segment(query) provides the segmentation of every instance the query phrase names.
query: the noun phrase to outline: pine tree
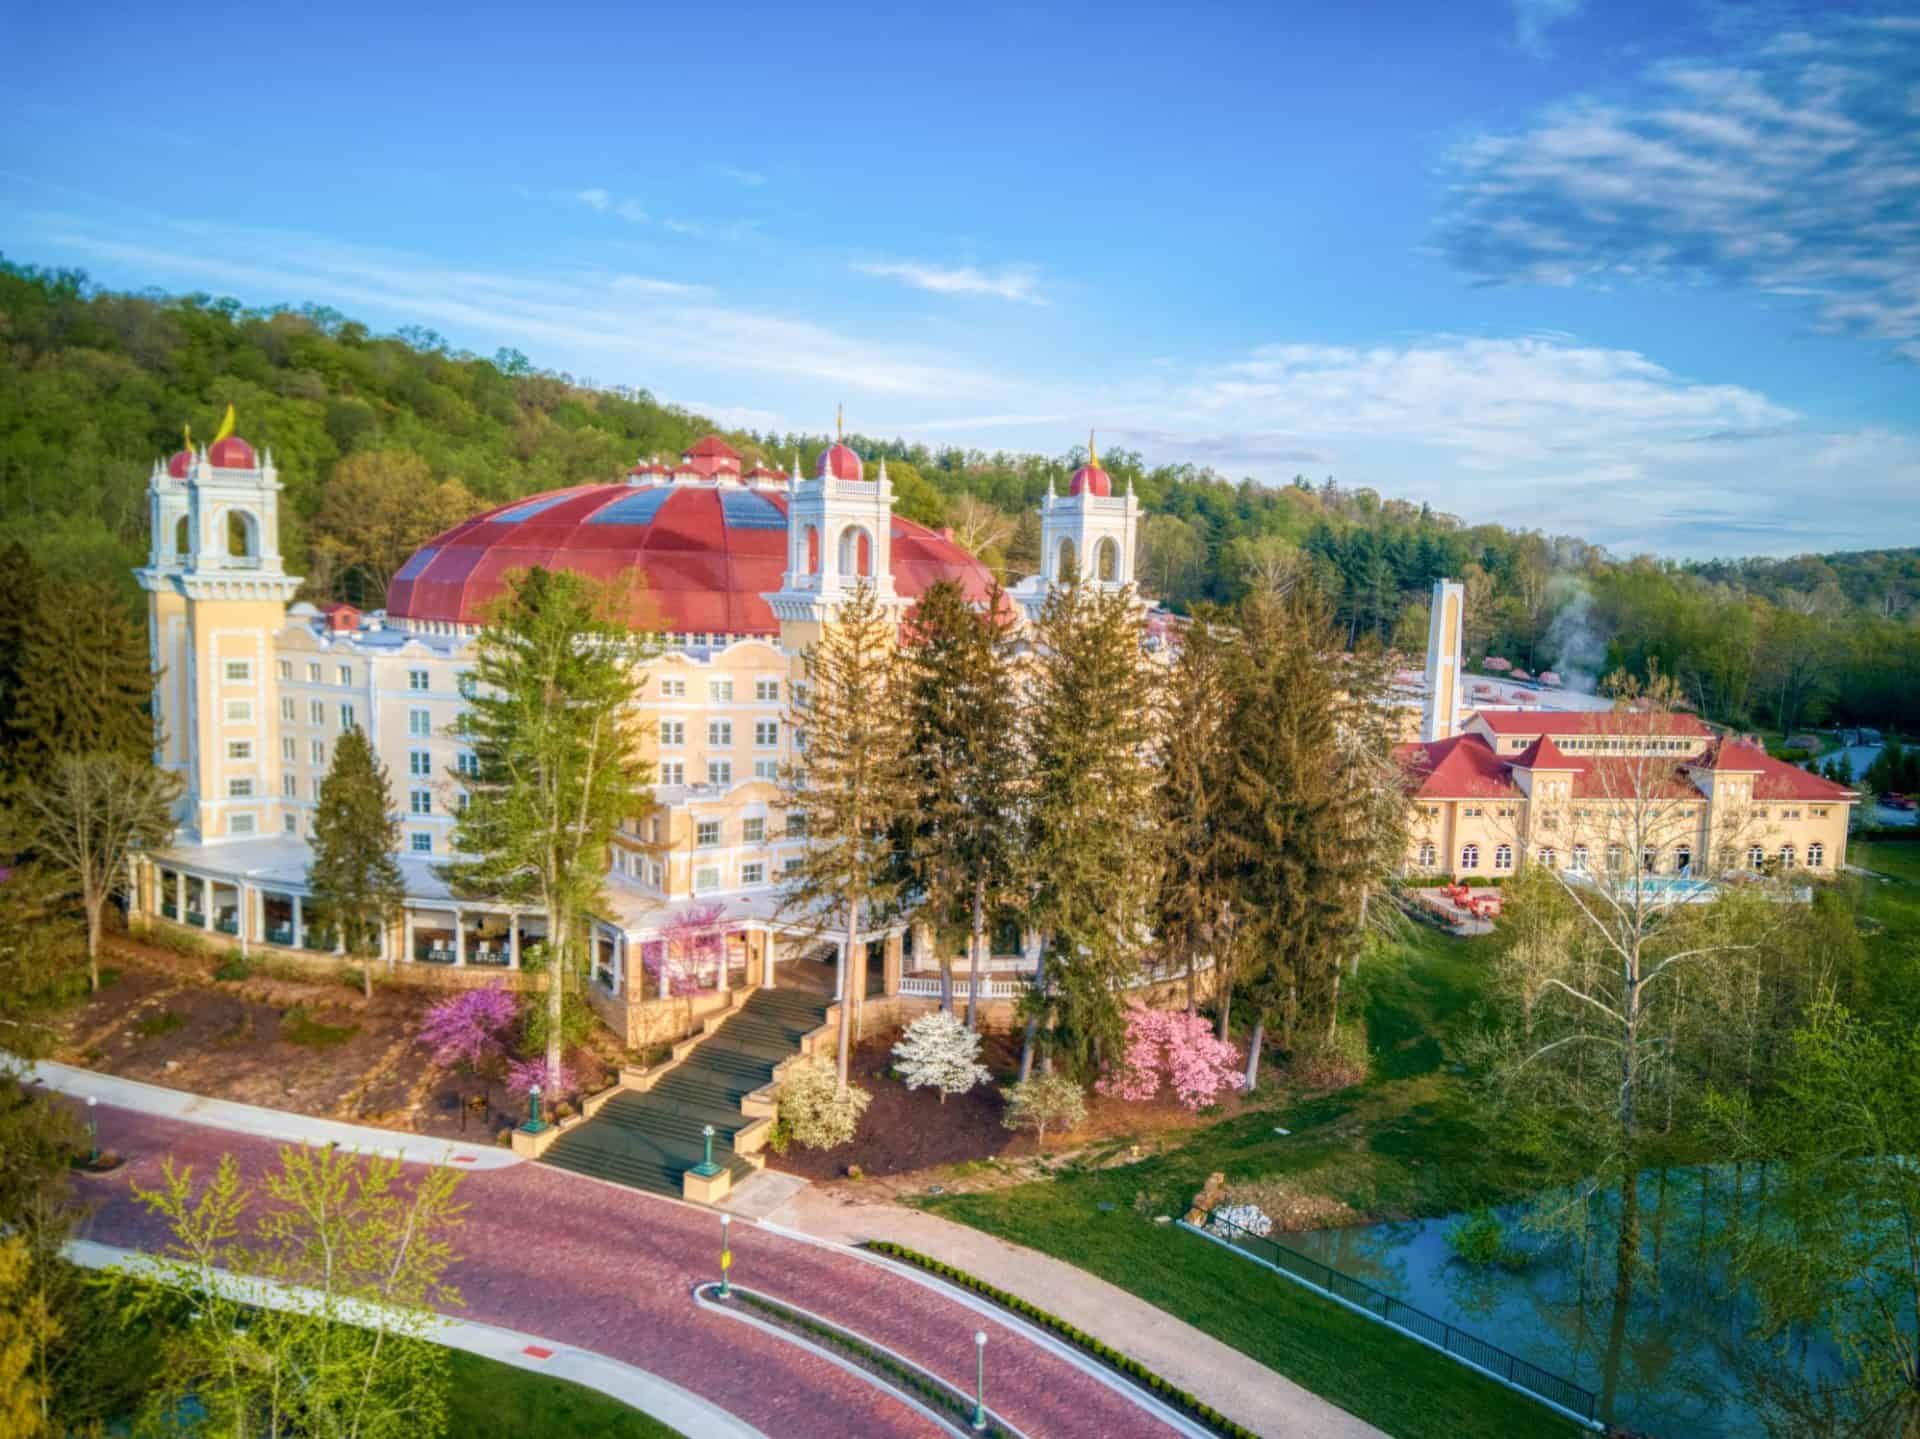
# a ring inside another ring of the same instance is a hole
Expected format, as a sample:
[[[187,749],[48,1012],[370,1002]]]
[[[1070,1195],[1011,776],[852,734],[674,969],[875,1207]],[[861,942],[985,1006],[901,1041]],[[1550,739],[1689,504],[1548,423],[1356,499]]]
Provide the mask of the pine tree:
[[[308,881],[317,913],[342,939],[348,954],[362,960],[363,992],[372,997],[372,958],[378,951],[379,937],[403,907],[404,886],[396,856],[400,833],[386,767],[379,761],[363,731],[355,727],[342,734],[321,787],[315,817]]]
[[[905,819],[905,861],[924,910],[939,925],[967,929],[971,972],[966,1024],[975,1028],[979,982],[986,969],[988,916],[1015,891],[1018,850],[1018,788],[1022,770],[1016,673],[1004,597],[996,587],[983,609],[974,609],[956,583],[942,580],[924,592],[910,624],[907,657],[906,704],[915,781],[920,799]],[[941,961],[942,1010],[951,1010],[951,959]]]
[[[136,624],[119,594],[102,583],[49,584],[41,591],[35,621],[27,636],[18,707],[13,718],[22,735],[12,768],[19,777],[40,781],[51,772],[56,755],[108,754],[150,762],[157,744],[150,707],[154,684],[144,627]]]
[[[1155,927],[1168,960],[1187,974],[1187,1012],[1196,1011],[1194,967],[1201,954],[1212,954],[1218,987],[1228,984],[1226,938],[1233,920],[1233,839],[1222,818],[1230,766],[1229,725],[1233,711],[1230,680],[1231,640],[1218,612],[1209,607],[1197,613],[1165,685],[1164,739],[1154,798],[1160,844],[1159,887],[1155,904]]]
[[[458,777],[470,797],[457,819],[453,845],[461,858],[442,871],[458,891],[543,909],[547,926],[546,1066],[549,1076],[560,1073],[568,994],[586,960],[576,932],[590,911],[603,902],[611,839],[621,819],[645,808],[650,775],[626,716],[637,697],[636,666],[651,655],[650,642],[625,624],[626,602],[619,593],[580,576],[534,568],[515,575],[474,645],[473,694],[454,729],[473,752],[475,771]]]
[[[1138,970],[1156,886],[1153,823],[1155,676],[1144,646],[1140,615],[1131,590],[1099,592],[1074,582],[1051,593],[1036,624],[1034,671],[1028,705],[1027,861],[1032,884],[1031,913],[1049,941],[1024,1004],[1028,1014],[1020,1077],[1027,1078],[1043,1024],[1050,1044],[1083,1069],[1100,1053],[1118,1054],[1123,1032],[1122,990]]]
[[[0,545],[0,785],[13,778],[18,755],[27,735],[22,709],[23,693],[28,673],[27,649],[37,622],[44,579],[29,549],[16,539]]]
[[[905,709],[906,681],[893,618],[881,607],[871,586],[861,583],[804,653],[805,690],[796,694],[791,716],[797,756],[783,776],[783,801],[790,832],[800,815],[809,841],[799,868],[790,875],[784,907],[822,930],[838,919],[841,935],[837,988],[840,998],[836,1076],[840,1094],[847,1092],[853,1015],[861,969],[854,964],[861,933],[889,911],[903,890],[903,871],[898,848],[901,820],[918,802]]]
[[[1358,939],[1361,887],[1368,875],[1368,852],[1350,838],[1362,827],[1365,797],[1346,777],[1340,739],[1341,673],[1329,661],[1335,650],[1323,605],[1312,586],[1301,586],[1283,601],[1252,595],[1242,608],[1231,741],[1233,770],[1226,797],[1227,821],[1235,838],[1243,937],[1258,960],[1244,987],[1256,1009],[1249,1061],[1249,1082],[1257,1082],[1257,1061],[1267,1022],[1278,1013],[1289,1045],[1303,1010],[1337,1017],[1339,969]]]

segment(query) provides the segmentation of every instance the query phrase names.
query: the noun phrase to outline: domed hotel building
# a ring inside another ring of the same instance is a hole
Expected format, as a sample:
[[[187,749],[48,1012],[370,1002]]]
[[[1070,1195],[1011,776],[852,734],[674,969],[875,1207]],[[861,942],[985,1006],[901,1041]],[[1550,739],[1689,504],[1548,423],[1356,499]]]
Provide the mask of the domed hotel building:
[[[591,1002],[616,1031],[637,1043],[662,983],[667,943],[697,915],[716,957],[696,982],[720,1004],[731,989],[772,983],[775,963],[823,942],[781,909],[781,881],[808,841],[784,820],[775,777],[792,752],[787,716],[804,651],[858,581],[900,612],[942,578],[984,602],[992,576],[950,536],[895,515],[884,461],[871,468],[843,441],[824,451],[812,476],[751,467],[717,435],[698,441],[673,464],[640,463],[621,482],[585,484],[528,497],[475,516],[423,545],[394,577],[382,612],[293,602],[302,580],[284,572],[278,542],[279,478],[271,455],[232,435],[155,465],[149,484],[152,552],[137,578],[148,595],[160,762],[184,782],[175,842],[135,862],[134,914],[204,931],[211,941],[244,949],[328,953],[337,947],[309,913],[307,875],[315,802],[340,735],[362,728],[389,771],[402,824],[403,916],[381,940],[384,962],[456,983],[519,970],[524,950],[543,936],[542,916],[452,895],[437,870],[448,859],[469,756],[453,734],[482,618],[513,572],[537,565],[607,579],[631,576],[632,623],[660,637],[662,653],[647,664],[638,718],[655,778],[650,807],[625,819],[613,848],[603,911],[593,916]],[[1067,567],[1084,564],[1094,584],[1130,584],[1140,506],[1091,457],[1063,497],[1050,492],[1042,507],[1043,570],[1009,592],[1019,614],[1031,617]],[[929,943],[899,923],[866,937],[874,993],[936,993],[912,968],[932,965]],[[1030,937],[1003,931],[991,967],[1008,981],[1038,957]]]

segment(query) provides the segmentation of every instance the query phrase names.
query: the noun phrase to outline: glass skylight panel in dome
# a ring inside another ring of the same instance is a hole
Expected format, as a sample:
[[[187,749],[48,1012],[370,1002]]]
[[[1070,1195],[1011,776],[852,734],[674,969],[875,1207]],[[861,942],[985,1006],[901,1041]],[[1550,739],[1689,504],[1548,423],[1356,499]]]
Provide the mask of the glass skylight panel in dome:
[[[674,492],[670,486],[646,489],[624,497],[601,509],[588,519],[589,524],[608,524],[639,525],[651,523],[661,507]]]
[[[558,495],[525,503],[493,515],[490,522],[497,523],[519,523],[571,497],[567,495]]]
[[[430,547],[419,549],[395,576],[396,580],[412,580],[417,578],[428,566],[437,554],[437,549]]]
[[[726,525],[734,529],[754,529],[785,530],[787,522],[779,508],[764,496],[750,491],[722,490],[719,495]]]

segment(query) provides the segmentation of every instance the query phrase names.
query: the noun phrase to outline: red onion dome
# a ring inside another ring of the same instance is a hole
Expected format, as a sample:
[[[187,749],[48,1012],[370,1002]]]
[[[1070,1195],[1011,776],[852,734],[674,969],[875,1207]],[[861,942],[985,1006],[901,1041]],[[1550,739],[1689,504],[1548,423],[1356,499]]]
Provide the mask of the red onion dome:
[[[1107,473],[1099,464],[1093,435],[1090,431],[1088,462],[1075,471],[1069,484],[1069,495],[1089,494],[1098,497],[1107,497],[1111,495],[1111,481]]]
[[[821,454],[816,470],[816,478],[824,478],[830,475],[834,478],[847,481],[861,481],[864,477],[863,462],[856,452],[842,442],[837,442]]]
[[[208,462],[215,467],[229,469],[256,469],[258,462],[254,449],[248,442],[236,435],[232,435],[214,442],[207,451]]]
[[[184,449],[170,456],[167,468],[168,474],[174,479],[186,479],[194,458],[192,450]]]

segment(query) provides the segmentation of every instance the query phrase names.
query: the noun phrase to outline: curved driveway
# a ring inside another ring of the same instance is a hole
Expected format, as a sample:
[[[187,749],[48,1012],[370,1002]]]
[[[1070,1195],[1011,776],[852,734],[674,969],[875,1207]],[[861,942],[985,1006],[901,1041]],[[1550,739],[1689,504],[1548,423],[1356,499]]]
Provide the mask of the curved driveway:
[[[459,1191],[469,1206],[454,1243],[463,1258],[448,1276],[467,1303],[457,1314],[611,1356],[685,1386],[777,1439],[842,1439],[846,1436],[919,1436],[936,1432],[918,1413],[823,1360],[695,1306],[689,1294],[696,1281],[717,1277],[718,1215],[534,1164],[470,1172]],[[733,1226],[734,1278],[869,1335],[966,1390],[973,1386],[973,1331],[987,1330],[988,1404],[1035,1439],[1171,1435],[1179,1432],[1116,1390],[1008,1326],[896,1272],[839,1251],[779,1236],[737,1219]],[[165,1242],[165,1228],[132,1199],[127,1179],[154,1186],[166,1155],[209,1177],[222,1154],[231,1154],[249,1176],[271,1166],[279,1146],[265,1139],[101,1104],[101,1129],[130,1161],[112,1178],[82,1181],[100,1202],[83,1229],[86,1238],[126,1248],[155,1250]]]

